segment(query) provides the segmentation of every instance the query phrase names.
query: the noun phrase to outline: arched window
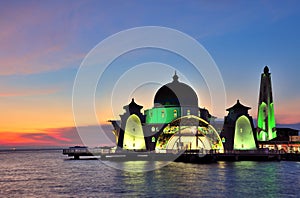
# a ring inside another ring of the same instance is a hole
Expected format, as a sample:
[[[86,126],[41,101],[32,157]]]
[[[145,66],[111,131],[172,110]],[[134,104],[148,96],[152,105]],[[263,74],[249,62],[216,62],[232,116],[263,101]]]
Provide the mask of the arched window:
[[[190,110],[188,108],[187,113],[187,115],[190,115]]]
[[[174,113],[174,118],[177,118],[177,110],[175,108]]]
[[[154,136],[152,138],[152,143],[155,143],[156,140]]]
[[[155,128],[156,127],[152,126],[151,131],[154,132],[155,132]]]

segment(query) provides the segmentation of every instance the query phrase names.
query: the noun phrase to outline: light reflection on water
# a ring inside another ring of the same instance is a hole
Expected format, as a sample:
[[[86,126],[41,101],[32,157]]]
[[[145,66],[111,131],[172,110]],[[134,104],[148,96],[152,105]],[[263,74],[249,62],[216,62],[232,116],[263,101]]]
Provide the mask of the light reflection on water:
[[[126,162],[118,163],[114,162],[115,166],[132,170],[136,170],[139,172],[129,172],[109,167],[98,160],[70,160],[61,154],[61,151],[41,151],[39,152],[0,152],[0,193],[1,197],[125,197],[129,196],[138,197],[230,197],[297,197],[300,180],[300,163],[298,162],[226,162],[221,162],[210,164],[196,164],[172,163],[159,169],[153,171],[141,172],[141,170],[148,170],[149,167],[161,167],[163,162]]]
[[[107,161],[103,161],[104,164],[110,167],[121,170],[131,172],[144,172],[156,170],[161,168],[173,162],[169,161],[131,161],[123,162]]]

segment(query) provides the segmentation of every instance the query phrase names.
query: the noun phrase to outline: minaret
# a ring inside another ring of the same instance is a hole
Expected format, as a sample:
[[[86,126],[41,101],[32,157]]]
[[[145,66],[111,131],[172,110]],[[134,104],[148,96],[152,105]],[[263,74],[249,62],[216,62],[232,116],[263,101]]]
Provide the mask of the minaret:
[[[277,134],[276,133],[276,126],[274,112],[274,108],[272,94],[271,77],[271,73],[269,73],[269,68],[265,65],[264,71],[261,75],[261,80],[259,98],[258,108],[257,121],[257,140],[260,141],[268,141],[272,139],[276,138]]]

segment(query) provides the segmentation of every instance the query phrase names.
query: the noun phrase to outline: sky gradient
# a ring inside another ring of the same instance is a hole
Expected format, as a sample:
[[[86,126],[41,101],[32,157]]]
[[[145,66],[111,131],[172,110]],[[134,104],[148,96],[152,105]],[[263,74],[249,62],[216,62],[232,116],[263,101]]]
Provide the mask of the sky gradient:
[[[72,109],[72,90],[77,71],[85,56],[102,40],[123,30],[141,26],[163,26],[179,30],[191,36],[203,45],[217,64],[223,78],[227,99],[226,104],[229,108],[239,99],[243,105],[252,107],[250,114],[256,119],[260,76],[265,65],[269,66],[272,77],[276,123],[289,124],[300,123],[300,89],[299,84],[300,64],[300,3],[296,1],[173,1],[66,1],[13,1],[0,1],[0,107],[0,146],[63,146],[81,143],[75,128]],[[171,81],[174,68],[184,75],[190,76],[199,98],[199,105],[210,110],[211,106],[208,89],[201,77],[193,76],[192,70],[185,70],[186,62],[166,52],[147,50],[127,53],[115,61],[107,72],[106,78],[99,83],[108,90],[97,89],[96,104],[100,124],[106,124],[107,119],[118,119],[118,114],[122,113],[124,101],[130,102],[131,97],[136,97],[136,101],[146,109],[152,107],[153,96],[160,85]],[[154,74],[161,81],[138,88],[131,93],[116,92],[110,105],[103,105],[102,100],[124,73],[131,67],[145,62],[160,62],[173,66],[167,72]],[[224,108],[210,113],[221,118],[227,114]],[[84,127],[96,125],[87,121]],[[188,82],[185,77],[178,75],[183,82]],[[105,144],[104,140],[98,143]]]

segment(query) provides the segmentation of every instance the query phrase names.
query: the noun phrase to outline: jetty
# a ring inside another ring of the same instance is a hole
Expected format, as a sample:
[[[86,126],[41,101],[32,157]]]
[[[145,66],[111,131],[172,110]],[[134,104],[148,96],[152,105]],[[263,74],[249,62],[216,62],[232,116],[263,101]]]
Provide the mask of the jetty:
[[[243,151],[243,150],[226,151],[221,153],[215,150],[203,151],[196,150],[176,151],[172,150],[161,152],[135,151],[128,151],[124,150],[120,151],[116,151],[114,148],[107,147],[92,148],[77,146],[66,149],[63,149],[63,154],[78,160],[87,157],[97,158],[104,161],[106,160],[115,161],[173,161],[177,162],[198,163],[207,163],[219,161],[279,161],[283,160],[288,161],[300,161],[300,154],[296,153],[287,153],[281,150],[270,150],[266,149],[250,150]]]

